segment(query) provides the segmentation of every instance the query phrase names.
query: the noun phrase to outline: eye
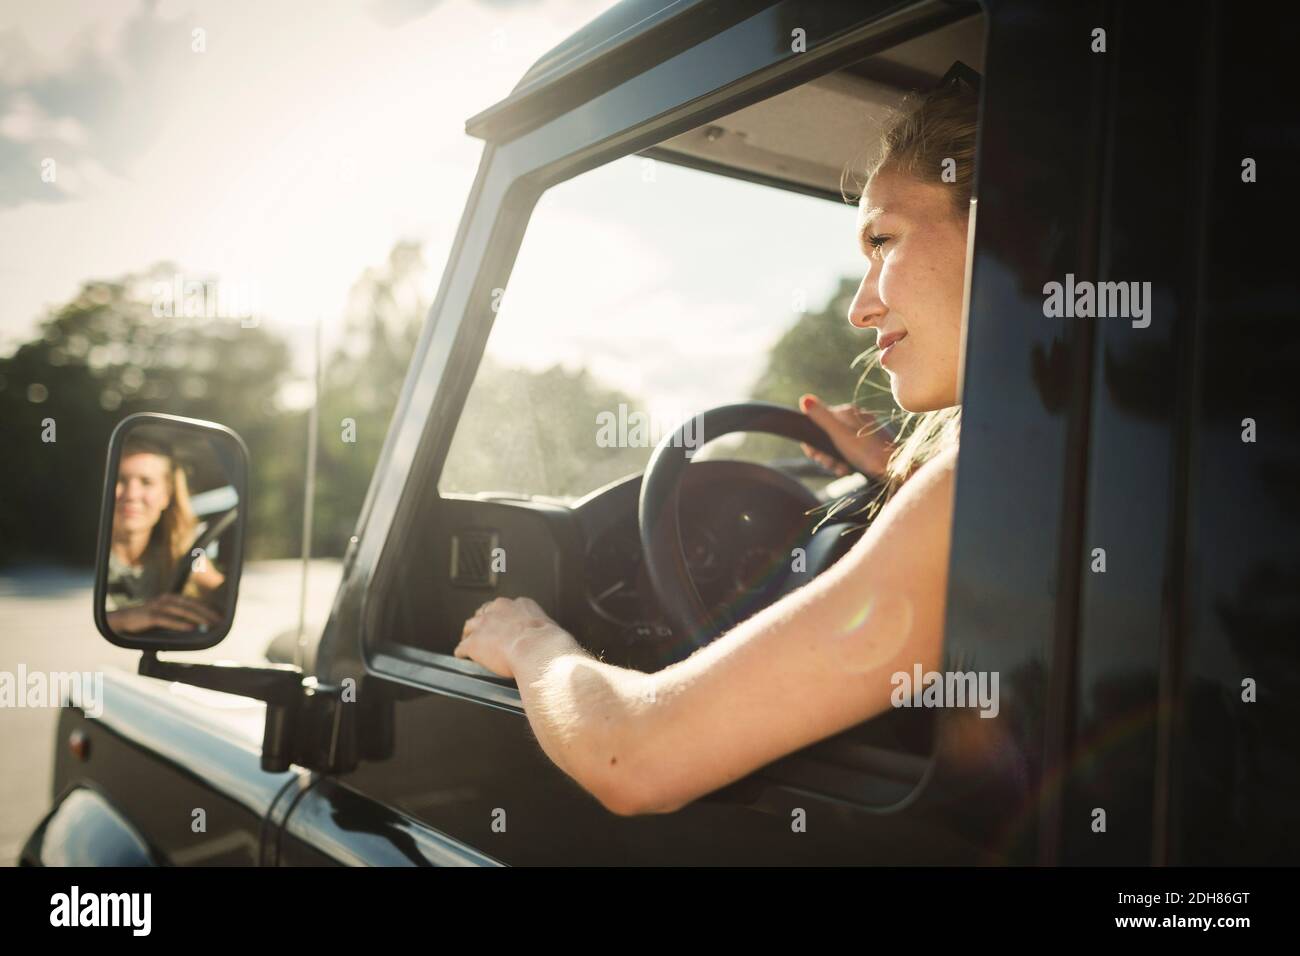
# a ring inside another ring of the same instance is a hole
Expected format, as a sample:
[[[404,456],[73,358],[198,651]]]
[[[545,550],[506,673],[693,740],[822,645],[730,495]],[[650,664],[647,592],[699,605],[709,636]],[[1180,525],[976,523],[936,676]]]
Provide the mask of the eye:
[[[871,252],[873,255],[881,250],[887,242],[888,242],[894,237],[887,235],[870,235],[868,238],[868,243],[871,248]]]

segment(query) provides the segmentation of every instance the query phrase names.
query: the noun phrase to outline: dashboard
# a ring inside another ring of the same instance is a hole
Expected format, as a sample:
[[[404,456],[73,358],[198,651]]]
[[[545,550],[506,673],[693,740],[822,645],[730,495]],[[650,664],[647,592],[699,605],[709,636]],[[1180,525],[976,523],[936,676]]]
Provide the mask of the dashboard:
[[[774,469],[740,461],[698,461],[685,471],[678,494],[679,523],[689,575],[703,603],[712,611],[723,610],[737,623],[769,604],[789,574],[793,550],[820,519],[818,498],[800,482]],[[661,613],[644,565],[638,518],[641,476],[635,475],[598,490],[572,505],[586,543],[582,574],[585,605],[584,644],[617,663],[645,668],[663,660],[679,639]]]
[[[374,646],[390,654],[439,655],[440,666],[482,670],[469,662],[446,662],[461,637],[464,622],[491,597],[528,596],[572,633],[590,652],[611,663],[654,672],[695,649],[667,621],[644,565],[638,516],[642,477],[638,474],[615,481],[573,502],[493,493],[426,496],[404,534],[395,539],[392,554],[413,556],[390,562],[382,599],[369,603],[367,631]],[[825,516],[820,497],[785,471],[751,462],[696,460],[682,474],[677,494],[677,510],[688,574],[704,606],[719,618],[736,624],[766,606],[791,587],[792,548],[807,546],[807,569],[826,566],[851,545],[856,535],[817,536],[824,544],[809,541],[809,533]]]

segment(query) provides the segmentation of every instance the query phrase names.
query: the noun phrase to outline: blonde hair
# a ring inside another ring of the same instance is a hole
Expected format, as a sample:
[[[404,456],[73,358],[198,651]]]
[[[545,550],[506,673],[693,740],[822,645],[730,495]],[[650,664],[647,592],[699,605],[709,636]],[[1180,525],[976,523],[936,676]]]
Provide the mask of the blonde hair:
[[[977,127],[978,92],[957,79],[943,84],[920,98],[919,104],[907,109],[907,102],[883,131],[878,153],[865,168],[857,192],[858,197],[875,176],[886,169],[950,188],[954,216],[968,217],[973,190]],[[886,419],[896,425],[896,445],[885,470],[883,491],[868,507],[872,515],[921,464],[960,441],[960,406],[955,406],[921,413],[902,412],[892,407]],[[853,365],[864,364],[853,402],[879,360],[879,349],[873,345],[855,358]],[[841,184],[846,200],[855,201],[847,190]]]
[[[162,512],[150,535],[149,546],[155,548],[163,557],[162,571],[164,582],[170,582],[180,561],[188,560],[188,553],[198,522],[191,505],[186,474],[170,448],[164,444],[141,435],[134,435],[126,438],[121,455],[123,459],[133,454],[153,454],[167,461],[167,480],[169,495],[169,504]]]

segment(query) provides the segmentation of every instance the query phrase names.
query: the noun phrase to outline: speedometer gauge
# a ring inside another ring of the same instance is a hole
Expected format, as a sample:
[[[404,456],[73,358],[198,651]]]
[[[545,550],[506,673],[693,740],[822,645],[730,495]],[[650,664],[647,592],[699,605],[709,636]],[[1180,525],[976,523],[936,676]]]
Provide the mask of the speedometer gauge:
[[[618,529],[604,536],[594,544],[587,554],[585,582],[589,603],[603,616],[617,623],[627,624],[641,617],[642,606],[638,583],[641,561],[639,539],[627,535]]]
[[[782,553],[765,547],[751,546],[743,551],[736,563],[734,573],[734,584],[737,592],[753,592],[765,588],[775,576],[779,564],[783,559]]]
[[[713,533],[706,528],[697,527],[692,530],[685,531],[683,535],[683,547],[688,568],[693,578],[698,582],[707,582],[717,578],[722,568],[717,540]]]

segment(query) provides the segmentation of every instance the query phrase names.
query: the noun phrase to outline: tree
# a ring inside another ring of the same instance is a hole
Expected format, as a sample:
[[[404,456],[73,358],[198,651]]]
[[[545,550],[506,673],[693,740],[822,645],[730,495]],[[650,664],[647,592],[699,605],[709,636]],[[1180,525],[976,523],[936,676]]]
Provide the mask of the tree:
[[[796,407],[801,394],[813,393],[830,405],[853,401],[869,412],[886,419],[898,411],[889,388],[888,376],[874,363],[866,378],[862,378],[863,363],[856,361],[874,342],[874,333],[865,333],[849,324],[846,317],[859,282],[857,278],[843,277],[836,291],[820,311],[802,314],[771,349],[767,366],[751,389],[751,398]],[[761,435],[748,435],[728,457],[754,461],[764,461],[798,452],[795,446],[785,440]]]
[[[350,292],[343,337],[327,362],[323,373],[318,454],[318,484],[315,505],[313,554],[341,556],[354,529],[396,406],[428,307],[423,288],[424,266],[420,243],[400,241],[394,245],[383,267],[365,269]]]
[[[458,424],[439,487],[445,492],[509,491],[560,497],[579,496],[613,480],[643,470],[653,447],[622,444],[600,445],[598,415],[604,412],[616,414],[620,404],[635,409],[638,400],[620,390],[599,384],[585,368],[570,371],[557,364],[540,372],[503,366],[486,357],[480,368]]]
[[[874,333],[867,333],[850,325],[845,317],[860,280],[846,276],[823,308],[816,312],[803,314],[772,348],[766,369],[756,382],[750,397],[794,406],[803,393],[813,392],[830,405],[855,400],[869,409],[893,404],[888,395],[888,379],[877,367],[858,389],[861,367],[852,368],[854,361],[874,343]]]
[[[151,288],[177,271],[165,262],[145,272],[110,281],[88,281],[71,301],[52,311],[40,326],[40,336],[0,362],[0,424],[9,454],[0,481],[5,507],[0,515],[0,563],[36,558],[82,564],[93,562],[107,447],[111,431],[124,416],[141,411],[154,411],[219,421],[239,431],[250,447],[254,488],[276,483],[280,464],[269,451],[284,447],[276,413],[276,398],[289,369],[287,345],[260,327],[242,328],[239,321],[154,314]],[[252,495],[251,552],[276,550],[285,533],[276,503]]]

